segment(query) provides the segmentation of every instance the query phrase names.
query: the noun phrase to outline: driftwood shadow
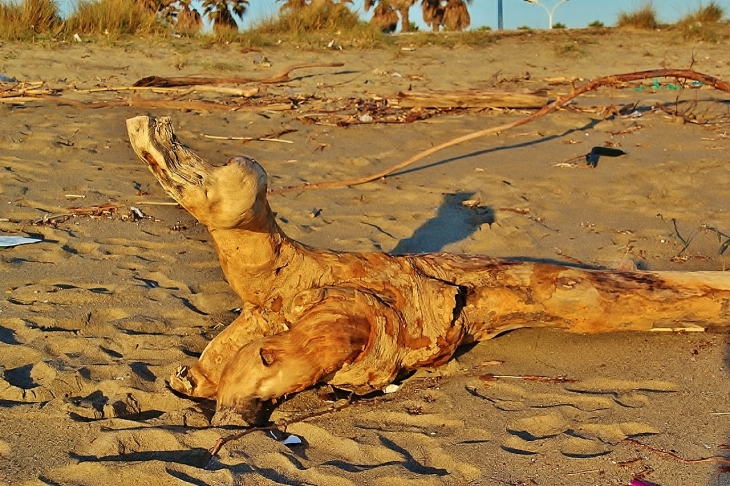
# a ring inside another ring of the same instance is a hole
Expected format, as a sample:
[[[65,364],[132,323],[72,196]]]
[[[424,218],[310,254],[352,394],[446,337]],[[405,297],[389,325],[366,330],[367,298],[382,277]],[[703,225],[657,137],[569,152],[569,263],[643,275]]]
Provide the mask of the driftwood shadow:
[[[494,209],[482,206],[475,208],[471,208],[464,206],[463,202],[472,198],[474,193],[469,192],[444,194],[443,200],[436,216],[423,223],[410,237],[400,240],[390,253],[394,255],[400,255],[412,253],[433,253],[441,251],[447,244],[463,240],[471,235],[484,224],[491,225],[495,220]]]
[[[576,132],[580,132],[590,130],[604,119],[593,119],[582,127],[567,130],[560,134],[545,136],[538,139],[499,147],[494,147],[435,161],[429,164],[405,169],[392,173],[388,177],[400,176],[439,166],[460,160],[485,155],[537,145],[568,136]]]

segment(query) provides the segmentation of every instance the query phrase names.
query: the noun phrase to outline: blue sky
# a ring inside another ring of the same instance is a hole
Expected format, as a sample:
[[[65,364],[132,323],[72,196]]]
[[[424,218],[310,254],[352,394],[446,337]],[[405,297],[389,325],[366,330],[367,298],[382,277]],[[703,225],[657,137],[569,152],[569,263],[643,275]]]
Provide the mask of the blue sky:
[[[614,25],[620,12],[633,10],[644,4],[646,0],[569,0],[554,9],[553,23],[560,22],[571,28],[584,27],[597,19],[607,26]],[[548,27],[548,15],[543,8],[530,4],[523,0],[502,0],[504,12],[504,28],[515,29],[520,26],[528,26],[536,29]],[[672,23],[701,5],[709,3],[709,0],[654,0],[653,4],[658,13],[661,22]],[[497,10],[498,0],[473,0],[469,8],[473,29],[483,26],[488,26],[497,29]],[[280,3],[275,0],[250,0],[249,9],[244,18],[243,28],[247,28],[261,18],[276,15]],[[411,20],[420,25],[421,30],[426,29],[421,19],[420,2],[411,9]],[[371,13],[364,13],[363,0],[354,0],[353,8],[364,14],[364,18],[369,18]],[[726,15],[730,15],[730,0],[716,0],[717,4],[726,10]],[[561,0],[539,0],[549,11]],[[59,0],[65,11],[75,0]]]
[[[633,10],[643,5],[646,0],[569,0],[555,9],[552,22],[560,22],[569,27],[584,27],[597,19],[607,26],[614,25],[620,12]],[[515,29],[520,26],[527,26],[538,29],[548,27],[548,15],[543,8],[530,4],[523,0],[503,0],[504,25],[505,29]],[[654,0],[653,4],[658,13],[661,22],[673,23],[686,14],[694,10],[699,6],[708,4],[710,0]],[[482,26],[497,28],[497,10],[498,0],[473,0],[469,8],[472,21],[472,29]],[[249,0],[250,4],[244,27],[248,26],[259,18],[276,14],[279,3],[274,0]],[[423,26],[419,1],[410,11],[411,20]],[[730,15],[730,0],[716,0],[717,4],[726,10],[726,15]],[[539,0],[550,11],[561,0]],[[363,0],[354,0],[354,8],[363,13]],[[367,19],[371,16],[366,14]]]

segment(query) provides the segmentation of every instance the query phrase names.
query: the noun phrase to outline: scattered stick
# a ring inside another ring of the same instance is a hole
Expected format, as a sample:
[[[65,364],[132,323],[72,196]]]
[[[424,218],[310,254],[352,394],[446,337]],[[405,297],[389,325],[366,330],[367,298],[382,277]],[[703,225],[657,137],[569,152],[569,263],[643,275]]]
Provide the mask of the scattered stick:
[[[338,411],[348,407],[352,404],[354,394],[350,393],[347,399],[342,403],[322,410],[299,416],[289,420],[284,420],[279,423],[261,427],[252,427],[236,433],[218,439],[214,445],[208,451],[209,458],[206,464],[215,456],[226,443],[237,440],[253,432],[275,430],[285,433],[288,426],[292,424]]]
[[[40,226],[48,224],[53,225],[62,223],[73,217],[84,216],[92,217],[109,216],[115,213],[120,208],[124,207],[124,205],[105,204],[83,208],[75,207],[68,208],[70,212],[56,215],[45,215],[41,218],[31,221],[30,225]]]
[[[645,449],[656,454],[669,457],[679,462],[687,464],[692,464],[708,462],[716,462],[722,464],[730,465],[730,459],[716,456],[696,459],[685,459],[673,453],[654,448],[630,438],[626,438],[621,441],[623,442],[634,445]]]
[[[54,101],[62,105],[68,105],[77,108],[89,108],[94,109],[112,107],[128,107],[183,110],[196,110],[200,111],[211,110],[242,111],[286,111],[292,108],[292,103],[279,103],[249,106],[242,105],[237,103],[231,104],[219,103],[210,101],[192,100],[183,101],[171,99],[155,100],[136,98],[118,101],[81,102],[65,98],[51,97],[36,97],[34,98],[23,98],[23,101],[38,100],[48,99]]]
[[[182,95],[189,94],[195,92],[211,92],[235,96],[250,97],[260,92],[260,88],[250,88],[246,89],[214,86],[196,86],[182,90],[178,88],[149,87],[143,86],[119,86],[117,87],[111,87],[95,88],[80,90],[75,90],[76,93],[93,93],[119,91],[150,91],[154,93],[170,93]]]
[[[524,125],[561,108],[575,98],[587,92],[595,90],[603,86],[609,86],[644,79],[666,77],[698,81],[718,90],[730,93],[730,83],[724,81],[714,77],[691,70],[667,69],[658,69],[607,76],[596,79],[578,88],[573,86],[571,92],[557,99],[529,116],[510,123],[474,132],[448,141],[419,153],[408,159],[371,175],[346,180],[321,182],[312,184],[308,183],[269,190],[269,194],[280,194],[285,192],[359,185],[383,178],[431,155],[450,147],[485,136],[496,134]]]
[[[271,84],[286,83],[292,80],[288,74],[295,70],[308,68],[327,67],[339,67],[344,66],[344,63],[310,63],[306,64],[300,64],[289,67],[271,77],[257,78],[231,77],[212,78],[204,77],[170,77],[170,78],[155,76],[151,76],[143,78],[134,83],[133,87],[169,87],[188,86],[218,84],[239,84],[254,83]]]
[[[271,134],[270,136],[252,137],[221,136],[203,134],[201,135],[205,138],[217,140],[240,140],[245,143],[251,141],[265,141],[285,143],[293,143],[295,142],[279,138],[283,135],[290,133],[296,132],[298,130],[290,129],[286,129],[279,132]]]
[[[570,379],[564,376],[550,377],[535,375],[498,375],[489,373],[478,377],[483,381],[495,381],[498,379],[518,379],[527,381],[531,381],[551,383],[575,383],[579,381],[575,379]]]

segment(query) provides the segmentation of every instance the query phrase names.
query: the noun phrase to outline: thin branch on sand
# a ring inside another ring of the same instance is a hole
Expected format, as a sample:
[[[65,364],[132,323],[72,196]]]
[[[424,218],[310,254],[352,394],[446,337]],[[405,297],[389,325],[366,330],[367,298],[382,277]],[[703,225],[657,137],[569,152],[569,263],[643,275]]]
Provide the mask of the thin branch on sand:
[[[653,453],[667,457],[669,457],[679,462],[687,464],[692,464],[708,462],[716,462],[721,464],[730,465],[730,459],[716,456],[696,459],[685,459],[673,453],[658,449],[652,447],[632,439],[627,438],[622,441],[623,442],[634,445],[645,449]]]
[[[587,92],[592,91],[604,86],[610,86],[650,78],[668,78],[687,79],[697,81],[718,90],[730,93],[730,83],[708,75],[691,70],[671,69],[659,69],[614,75],[598,78],[578,88],[574,86],[569,94],[560,97],[529,116],[510,123],[474,132],[448,141],[421,152],[406,160],[371,175],[345,180],[296,185],[270,190],[269,194],[280,194],[286,192],[359,185],[381,179],[416,162],[445,149],[459,144],[486,136],[496,134],[527,124],[564,106],[570,101]]]
[[[278,430],[282,432],[286,432],[287,427],[292,424],[338,411],[348,407],[352,404],[353,396],[352,392],[345,401],[339,404],[334,405],[328,408],[285,420],[279,423],[261,427],[253,427],[247,428],[239,432],[222,437],[217,440],[213,447],[208,450],[208,454],[210,458],[215,457],[222,447],[229,442],[239,439],[253,432],[262,431]]]
[[[299,64],[291,66],[272,76],[260,78],[230,77],[211,78],[209,77],[169,77],[151,76],[143,78],[134,83],[134,87],[172,87],[217,84],[240,84],[253,83],[272,84],[287,83],[293,79],[288,75],[295,70],[308,68],[329,67],[339,67],[344,66],[344,63],[315,63]]]

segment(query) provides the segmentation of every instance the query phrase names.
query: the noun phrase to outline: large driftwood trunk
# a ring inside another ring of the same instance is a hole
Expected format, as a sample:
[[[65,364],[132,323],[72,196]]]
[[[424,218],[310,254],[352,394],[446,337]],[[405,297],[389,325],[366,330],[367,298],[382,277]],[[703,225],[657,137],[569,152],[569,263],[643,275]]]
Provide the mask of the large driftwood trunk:
[[[459,345],[522,327],[554,327],[580,333],[696,327],[726,327],[730,322],[730,274],[723,272],[618,272],[471,256],[444,254],[393,256],[381,253],[342,253],[308,247],[288,238],[278,226],[267,201],[267,176],[259,164],[246,157],[233,157],[220,167],[211,165],[179,144],[168,118],[135,117],[126,121],[134,151],[144,160],[168,193],[210,230],[225,276],[243,302],[243,313],[208,345],[195,365],[179,367],[171,379],[171,387],[190,396],[216,398],[218,411],[214,421],[221,424],[240,417],[253,421],[262,403],[301,390],[321,381],[361,394],[385,387],[403,371],[446,363]]]

